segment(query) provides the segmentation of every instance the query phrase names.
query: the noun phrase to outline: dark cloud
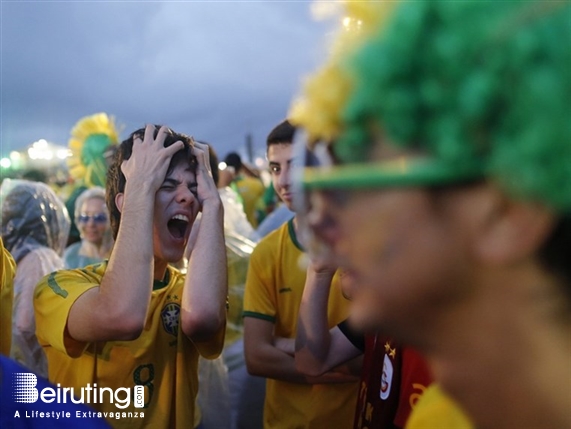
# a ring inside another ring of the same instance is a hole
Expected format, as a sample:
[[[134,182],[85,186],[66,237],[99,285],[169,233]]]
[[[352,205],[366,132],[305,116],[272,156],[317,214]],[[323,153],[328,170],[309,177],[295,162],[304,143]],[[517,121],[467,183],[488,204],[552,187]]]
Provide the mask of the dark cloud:
[[[2,95],[1,132],[3,153],[23,147],[40,138],[65,145],[75,122],[83,116],[102,111],[112,115],[124,129],[122,136],[148,122],[165,123],[176,129],[213,143],[221,155],[241,147],[247,133],[251,133],[257,146],[263,148],[265,135],[286,113],[293,95],[299,90],[301,79],[316,66],[324,56],[323,44],[327,25],[311,20],[308,2],[108,2],[87,1],[53,2],[3,2],[2,9]]]

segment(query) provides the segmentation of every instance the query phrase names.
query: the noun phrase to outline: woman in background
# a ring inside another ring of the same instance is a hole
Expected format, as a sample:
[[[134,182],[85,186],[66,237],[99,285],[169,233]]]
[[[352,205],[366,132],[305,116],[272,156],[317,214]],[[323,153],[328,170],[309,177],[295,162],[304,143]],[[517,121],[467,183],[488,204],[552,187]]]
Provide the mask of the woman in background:
[[[80,268],[89,265],[98,263],[108,258],[113,244],[113,240],[110,228],[108,211],[105,202],[105,190],[100,187],[94,187],[84,191],[78,198],[75,205],[75,221],[80,233],[81,240],[67,247],[64,254],[64,258],[65,268]]]

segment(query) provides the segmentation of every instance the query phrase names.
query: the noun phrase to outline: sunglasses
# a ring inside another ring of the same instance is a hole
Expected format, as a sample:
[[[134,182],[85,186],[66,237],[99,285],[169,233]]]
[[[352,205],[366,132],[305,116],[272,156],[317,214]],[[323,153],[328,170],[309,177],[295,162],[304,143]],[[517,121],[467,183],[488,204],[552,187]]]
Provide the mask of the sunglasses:
[[[93,222],[97,224],[101,224],[106,223],[108,218],[107,218],[106,214],[102,213],[98,213],[100,214],[91,215],[81,214],[78,218],[79,223],[87,223],[91,220],[93,220]]]
[[[318,239],[309,225],[309,217],[319,196],[324,196],[337,207],[343,207],[356,191],[365,190],[414,187],[430,188],[448,186],[479,180],[485,176],[486,170],[484,163],[478,160],[461,163],[452,163],[434,158],[406,155],[388,160],[357,164],[338,164],[332,155],[329,146],[324,142],[317,143],[310,148],[303,132],[297,132],[294,138],[293,179],[293,204],[298,217],[298,238],[307,248],[309,253],[318,256],[328,253],[327,246]]]
[[[390,160],[363,164],[343,165],[336,164],[327,149],[325,144],[317,144],[313,150],[309,150],[302,141],[297,148],[297,158],[295,163],[298,168],[296,177],[297,181],[296,186],[299,192],[305,192],[315,190],[338,189],[353,190],[419,186],[424,187],[429,187],[446,185],[478,179],[484,177],[486,170],[484,164],[478,160],[472,160],[462,163],[453,163],[431,158],[406,155]]]

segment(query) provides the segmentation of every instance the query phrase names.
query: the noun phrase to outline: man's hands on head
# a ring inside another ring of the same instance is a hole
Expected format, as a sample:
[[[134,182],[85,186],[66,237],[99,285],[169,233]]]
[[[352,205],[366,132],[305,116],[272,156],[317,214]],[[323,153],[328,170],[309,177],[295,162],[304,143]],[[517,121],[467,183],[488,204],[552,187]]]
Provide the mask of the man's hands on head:
[[[213,202],[221,205],[220,197],[215,183],[212,174],[209,157],[209,150],[206,144],[195,141],[194,142],[193,154],[196,156],[197,162],[196,178],[197,184],[197,197],[202,209],[204,209],[205,204],[209,204]]]
[[[168,147],[164,147],[164,143],[168,130],[167,126],[162,126],[158,132],[156,138],[154,136],[155,126],[150,124],[146,126],[144,136],[134,136],[133,141],[133,145],[131,157],[122,163],[121,169],[126,179],[126,186],[133,186],[140,187],[154,193],[159,189],[165,178],[172,156],[184,147],[183,141],[178,141]]]
[[[143,331],[151,298],[152,282],[155,274],[153,229],[155,196],[164,181],[172,156],[184,147],[184,142],[178,141],[168,147],[163,147],[168,131],[168,127],[161,127],[154,137],[156,126],[147,124],[144,135],[134,135],[131,157],[121,163],[121,168],[126,180],[124,192],[117,194],[115,201],[121,213],[120,225],[108,266],[101,280],[99,287],[90,289],[76,300],[69,313],[68,324],[69,334],[74,340],[86,342],[100,341],[131,340],[137,338]]]

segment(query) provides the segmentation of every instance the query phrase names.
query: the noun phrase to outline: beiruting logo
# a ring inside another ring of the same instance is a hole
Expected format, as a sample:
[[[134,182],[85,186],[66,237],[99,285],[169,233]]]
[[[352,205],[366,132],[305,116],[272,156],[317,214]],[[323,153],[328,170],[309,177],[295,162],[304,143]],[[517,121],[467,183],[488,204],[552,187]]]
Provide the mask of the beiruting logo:
[[[131,405],[131,398],[133,398],[133,404],[135,408],[144,408],[144,386],[136,385],[133,389],[121,387],[114,390],[108,387],[98,387],[96,383],[92,385],[88,383],[86,387],[78,389],[65,387],[61,387],[59,383],[53,387],[45,387],[39,391],[37,388],[37,376],[32,373],[14,373],[12,378],[13,396],[14,401],[18,403],[36,403],[38,399],[45,403],[54,403],[95,404],[112,403],[119,409],[123,410]],[[96,412],[91,411],[89,417],[96,417],[93,413],[102,417],[121,418],[121,413]],[[144,417],[144,413],[140,412],[134,417]],[[76,417],[81,417],[78,410]],[[26,411],[26,417],[33,417],[28,415]]]

